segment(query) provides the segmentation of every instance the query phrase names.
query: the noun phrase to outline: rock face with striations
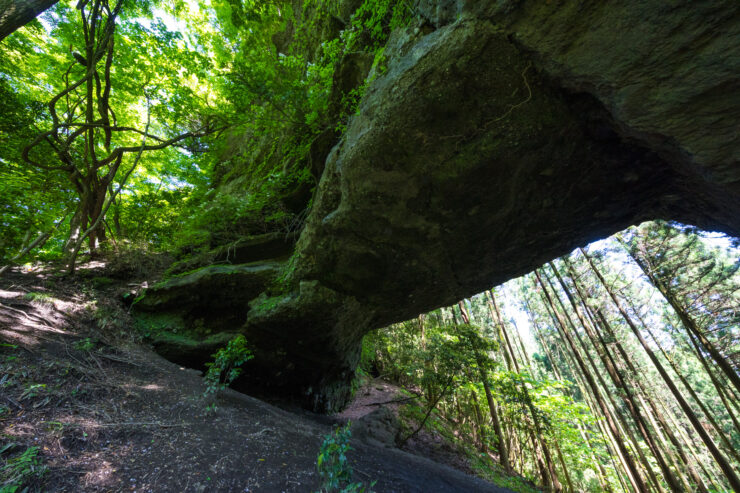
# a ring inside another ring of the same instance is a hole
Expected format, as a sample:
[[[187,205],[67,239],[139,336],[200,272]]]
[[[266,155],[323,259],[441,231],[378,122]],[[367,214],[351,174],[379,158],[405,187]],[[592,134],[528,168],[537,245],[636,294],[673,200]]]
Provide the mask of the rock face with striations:
[[[327,158],[312,210],[288,268],[281,271],[281,295],[255,295],[247,309],[242,295],[234,306],[244,320],[232,329],[246,334],[258,356],[247,370],[256,385],[301,398],[307,406],[327,412],[345,403],[363,333],[456,300],[522,274],[574,248],[646,219],[672,219],[740,236],[740,5],[735,2],[631,1],[622,4],[576,2],[424,0],[419,8],[426,20],[417,27],[395,32],[385,49],[388,70],[371,83],[345,134]]]

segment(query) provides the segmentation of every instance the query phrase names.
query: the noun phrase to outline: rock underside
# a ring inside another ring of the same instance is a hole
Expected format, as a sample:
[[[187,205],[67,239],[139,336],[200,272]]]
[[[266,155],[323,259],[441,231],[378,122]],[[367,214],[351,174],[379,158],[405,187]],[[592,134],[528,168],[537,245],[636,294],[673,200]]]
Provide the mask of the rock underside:
[[[388,69],[368,86],[359,111],[326,160],[308,219],[288,262],[264,261],[267,257],[285,258],[286,250],[254,248],[260,259],[243,252],[237,258],[242,265],[209,267],[150,288],[136,306],[143,325],[168,327],[154,338],[156,347],[173,359],[197,361],[235,333],[244,333],[257,355],[246,370],[252,386],[294,396],[313,409],[327,411],[341,407],[347,398],[365,332],[452,302],[522,274],[581,245],[647,219],[675,220],[739,236],[740,226],[740,3],[690,1],[601,3],[517,1],[485,2],[424,0],[419,7],[423,23],[394,33],[384,50]]]

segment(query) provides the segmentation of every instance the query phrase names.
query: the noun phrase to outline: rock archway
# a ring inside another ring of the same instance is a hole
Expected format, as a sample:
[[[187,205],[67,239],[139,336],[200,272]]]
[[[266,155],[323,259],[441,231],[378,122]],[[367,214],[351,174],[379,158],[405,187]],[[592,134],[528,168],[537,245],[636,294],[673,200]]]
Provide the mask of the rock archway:
[[[242,331],[256,348],[248,378],[256,385],[299,397],[312,408],[325,411],[341,406],[347,397],[363,333],[451,302],[522,274],[574,248],[647,219],[672,219],[740,236],[740,18],[740,6],[707,2],[630,2],[620,5],[572,2],[477,2],[429,1],[421,8],[427,24],[393,35],[385,50],[388,69],[374,80],[341,142],[329,154],[310,217],[290,261],[282,267],[258,262],[218,276],[237,276],[226,308],[233,316],[221,336]],[[173,293],[202,293],[203,273],[157,286],[138,305],[140,313],[208,324],[220,318],[201,313],[198,296],[186,297],[188,306],[167,305]],[[177,353],[178,341],[160,342],[160,347]]]

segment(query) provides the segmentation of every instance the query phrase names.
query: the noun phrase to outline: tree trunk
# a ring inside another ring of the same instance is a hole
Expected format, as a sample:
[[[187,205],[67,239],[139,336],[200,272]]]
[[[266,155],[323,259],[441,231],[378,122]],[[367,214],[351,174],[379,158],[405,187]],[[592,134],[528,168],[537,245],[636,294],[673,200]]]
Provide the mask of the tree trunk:
[[[737,433],[740,434],[740,424],[735,417],[735,415],[725,395],[725,390],[714,374],[701,350],[697,341],[693,334],[689,333],[688,337],[694,349],[699,360],[710,379],[718,394],[730,418]]]
[[[704,463],[704,461],[700,459],[693,440],[686,433],[683,427],[676,419],[662,401],[658,400],[658,404],[663,411],[663,415],[668,417],[671,425],[687,446],[691,460],[698,464],[705,476],[709,481],[714,491],[718,491],[722,488],[718,485],[717,477],[714,470],[708,470]]]
[[[614,339],[616,348],[630,371],[637,377],[635,381],[652,413],[647,413],[649,418],[653,419],[658,422],[653,424],[653,428],[655,429],[659,439],[662,439],[660,432],[663,431],[673,445],[683,464],[696,487],[702,493],[708,493],[708,490],[701,477],[693,466],[692,462],[685,453],[686,444],[680,442],[673,432],[660,411],[655,404],[652,398],[643,384],[637,370],[626,351],[622,346],[615,334],[612,331],[609,335]],[[597,314],[606,328],[611,329],[606,321],[604,315],[598,310]],[[664,444],[664,449],[670,451],[667,445]],[[677,470],[680,474],[680,468],[676,467]]]
[[[698,405],[707,419],[713,427],[728,452],[740,463],[740,457],[737,453],[720,427],[693,388],[680,371],[668,354],[665,352],[650,328],[644,321],[636,310],[632,307],[635,314],[641,325],[646,331],[662,354],[691,396]],[[684,446],[679,443],[671,431],[671,427],[666,424],[664,429],[689,469],[692,476],[696,481],[696,475],[691,470],[691,462],[685,455]],[[585,299],[579,285],[575,280],[576,276],[573,268],[565,258],[564,262],[575,287],[582,300]],[[625,361],[631,365],[630,361],[621,345],[616,346],[621,352]],[[700,480],[697,482],[700,492],[704,490]],[[641,387],[645,395],[648,395],[644,387]],[[648,397],[648,402],[653,404],[653,400]],[[637,372],[632,365],[632,372]],[[657,412],[657,415],[662,417],[662,413]],[[616,337],[613,333],[612,336],[617,341]],[[703,463],[699,463],[703,469]],[[639,379],[636,383],[640,384]]]
[[[665,351],[647,326],[643,322],[643,327],[645,327],[649,335],[673,370],[692,398],[697,404],[707,420],[710,424],[728,452],[733,456],[736,461],[740,463],[740,456],[733,446],[720,426],[716,421],[711,412],[706,406],[696,392],[693,387],[683,375],[673,360]]]
[[[681,394],[659,360],[649,346],[639,330],[625,310],[620,301],[603,277],[588,254],[583,249],[579,249],[604,287],[617,308],[638,340],[645,350],[651,360],[694,428],[702,439],[722,471],[733,489],[740,492],[740,478],[733,467],[721,452],[702,425],[698,418]]]
[[[471,390],[470,396],[471,398],[471,405],[473,409],[474,413],[474,418],[478,436],[480,444],[479,450],[485,453],[488,451],[487,447],[486,438],[483,427],[483,417],[479,403],[476,394],[476,390]]]
[[[649,260],[636,254],[623,242],[620,242],[631,257],[640,268],[646,276],[664,297],[675,311],[687,331],[697,338],[700,343],[706,350],[734,387],[737,392],[740,392],[740,376],[730,363],[715,347],[705,336],[703,332],[693,319],[680,301],[674,294],[670,287],[659,278],[650,267]]]
[[[548,301],[556,314],[564,332],[567,332],[567,326],[571,327],[574,335],[600,382],[622,426],[622,433],[627,433],[633,445],[634,450],[643,466],[643,468],[655,489],[659,492],[663,491],[659,478],[654,472],[650,462],[644,454],[636,439],[631,432],[631,428],[618,409],[606,384],[602,379],[600,371],[591,357],[588,348],[580,336],[574,323],[558,296],[543,270],[542,274],[550,287],[552,294],[550,296],[540,276],[539,278],[544,294],[548,294]],[[614,366],[610,366],[610,360],[604,360],[598,346],[593,344],[594,349],[609,375],[614,386],[630,414],[633,423],[647,445],[655,456],[655,451],[649,442],[647,429],[634,403],[630,400],[628,395],[624,395],[619,391],[620,389],[627,394],[628,390],[614,370]],[[564,324],[553,302],[553,298],[558,300],[563,315],[568,324]],[[589,339],[595,341],[594,332],[589,332]],[[588,325],[584,325],[584,329],[590,330]]]
[[[590,341],[616,388],[622,390],[621,397],[635,424],[639,433],[656,459],[665,479],[668,483],[672,491],[683,492],[683,487],[670,468],[643,415],[644,411],[640,409],[635,394],[619,371],[612,355],[600,334],[596,333],[589,322],[585,319],[578,308],[573,296],[554,265],[549,264],[578,317],[580,322]],[[547,282],[554,297],[568,318],[567,312],[561,300],[543,269],[543,276]],[[613,333],[610,327],[605,327],[608,331]],[[602,322],[607,323],[604,318]]]
[[[557,492],[562,491],[562,485],[559,480],[553,459],[546,441],[543,430],[526,385],[522,383],[522,389],[524,393],[527,406],[531,414],[538,440],[541,444],[546,466],[551,488]],[[503,335],[510,352],[515,371],[519,374],[520,370],[506,327],[500,314],[493,290],[489,290],[488,294],[496,316],[496,321]]]
[[[55,4],[58,0],[0,0],[0,41],[18,29],[34,19],[40,14]]]
[[[534,335],[548,358],[552,367],[556,380],[564,382],[563,378],[552,355],[547,347],[546,342],[540,333],[538,325],[532,314],[531,308],[525,298],[526,309],[530,316],[530,320],[534,329]],[[592,445],[580,423],[575,423],[581,437],[588,446],[592,459],[593,463],[598,467],[599,471],[598,479],[602,490],[609,492],[611,491],[606,478],[606,472],[603,466],[596,456]],[[570,478],[566,476],[566,479],[569,483],[572,491],[574,487],[570,483]],[[560,459],[562,467],[565,468],[561,454]],[[564,472],[568,475],[567,468]],[[560,450],[558,446],[558,452],[560,455]]]
[[[601,394],[596,382],[585,364],[578,351],[573,337],[565,329],[565,322],[560,318],[550,297],[537,271],[534,271],[536,278],[539,282],[547,302],[550,306],[557,317],[561,329],[561,334],[567,342],[569,348],[571,353],[574,358],[596,401],[611,433],[615,438],[616,444],[629,470],[629,476],[636,490],[642,493],[646,493],[649,491],[639,470],[627,448],[624,443],[620,438],[620,433],[616,423],[612,417],[609,409]]]
[[[478,359],[478,366],[480,379],[483,386],[492,422],[497,440],[497,449],[499,456],[499,463],[504,468],[507,473],[511,473],[512,469],[509,457],[509,453],[502,429],[501,423],[492,395],[489,382],[481,361],[481,357],[476,349],[476,359]],[[463,308],[461,301],[459,305],[462,316],[465,323],[470,323],[469,316]]]

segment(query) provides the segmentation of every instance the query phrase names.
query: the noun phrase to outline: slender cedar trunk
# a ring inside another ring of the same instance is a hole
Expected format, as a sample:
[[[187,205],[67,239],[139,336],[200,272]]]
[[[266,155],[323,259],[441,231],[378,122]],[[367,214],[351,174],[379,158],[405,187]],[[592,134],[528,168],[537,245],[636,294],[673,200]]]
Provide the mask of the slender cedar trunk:
[[[676,477],[671,469],[669,464],[673,459],[671,452],[662,439],[660,431],[642,397],[631,389],[622,377],[622,386],[632,406],[638,410],[639,428],[643,437],[657,460],[669,485],[673,491],[691,490],[683,476]],[[618,340],[614,337],[614,333],[602,313],[597,311],[606,332],[610,334],[619,352],[626,358],[623,350]],[[616,363],[603,338],[599,334],[599,340],[608,360],[616,371]],[[648,426],[642,414],[647,416],[652,424],[654,433],[650,433]],[[639,388],[639,380],[633,380],[632,384]],[[636,370],[632,367],[632,375],[637,376]],[[642,403],[642,412],[637,404]],[[594,321],[594,327],[598,323]]]
[[[620,465],[632,486],[633,482],[630,478],[630,471],[625,460],[616,444],[616,439],[605,425],[602,420],[597,420],[597,428],[605,440],[606,449],[619,482],[623,491],[627,492],[632,491],[626,484],[619,470]],[[595,402],[585,383],[585,379],[579,374],[577,368],[571,363],[573,370],[576,384],[579,388],[584,400],[594,416],[600,416],[601,414],[599,407]],[[588,432],[591,430],[582,430],[581,435],[593,450],[593,460],[597,465],[603,479],[600,481],[603,490],[608,492],[612,491],[605,468],[595,455],[595,449],[588,438]],[[620,462],[618,467],[615,457]]]
[[[523,357],[523,361],[528,368],[533,368],[533,366],[523,342],[522,338],[519,334],[518,328],[513,320],[511,320],[512,324],[515,329],[512,334],[515,341],[516,345],[520,352]]]
[[[654,490],[663,491],[655,476],[649,463],[624,417],[617,406],[609,389],[602,377],[601,372],[596,366],[588,351],[580,337],[576,331],[575,336],[598,382],[604,390],[609,411],[613,414],[611,419],[615,418],[620,436],[613,436],[602,422],[598,423],[603,435],[611,440],[612,446],[620,460],[626,475],[630,479],[630,471],[625,464],[625,460],[621,455],[619,448],[615,445],[624,435],[631,443],[633,452],[638,458],[643,471],[648,475]],[[576,380],[594,415],[599,415],[598,406],[592,402],[596,399],[588,393],[585,378],[580,373],[578,366],[572,356],[562,353],[568,356],[570,366],[573,370]],[[561,327],[562,319],[556,318],[550,311],[550,307],[546,306],[557,327]],[[629,481],[634,489],[634,481]],[[561,346],[566,346],[564,341]]]
[[[498,414],[505,440],[509,459],[512,469],[514,464],[521,455],[521,450],[519,444],[518,437],[515,431],[512,420],[510,418],[501,407],[494,403],[495,408]],[[521,466],[517,470],[521,472],[522,470]]]
[[[483,417],[479,403],[476,394],[475,390],[471,390],[470,397],[471,401],[470,403],[473,409],[474,413],[474,417],[480,444],[479,450],[487,454],[488,450],[486,440],[486,435],[484,431],[483,424]]]
[[[577,428],[582,439],[587,445],[591,457],[592,463],[596,465],[598,469],[598,479],[601,489],[606,492],[610,493],[613,491],[609,483],[606,471],[603,465],[596,455],[595,449],[591,440],[588,436],[587,430],[584,430],[583,426],[579,423],[577,423]],[[622,481],[621,476],[616,470],[616,466],[611,453],[607,448],[607,452],[620,482]]]
[[[640,383],[640,379],[636,380],[664,431],[675,448],[699,491],[703,493],[707,492],[707,488],[701,477],[691,465],[695,462],[699,464],[705,475],[712,482],[711,476],[704,467],[703,462],[697,459],[695,453],[691,459],[686,454],[685,447],[689,445],[690,451],[694,442],[684,435],[680,441],[671,430],[676,429],[681,432],[682,428],[677,427],[674,419],[671,413],[662,412],[656,408],[655,401],[644,386]],[[670,364],[676,374],[705,414],[714,425],[715,429],[719,429],[699,398],[655,337],[650,328],[644,321],[636,310],[632,307],[641,325],[645,329],[665,358]],[[567,271],[584,307],[592,321],[594,317],[589,311],[584,299],[586,299],[579,285],[575,271],[567,259],[563,259]],[[609,334],[616,342],[622,358],[636,376],[637,371],[614,333]],[[665,414],[671,419],[673,426],[669,425],[664,418]],[[719,436],[729,445],[729,443],[720,429]],[[608,324],[604,322],[604,327],[611,328]],[[599,316],[603,319],[603,314],[598,312]],[[662,401],[657,401],[662,407]]]
[[[576,346],[574,339],[565,328],[565,323],[556,310],[555,306],[540,277],[536,270],[534,274],[541,287],[543,295],[547,303],[557,319],[556,326],[560,325],[562,337],[566,340],[572,356],[573,356],[598,405],[610,431],[615,438],[615,442],[626,464],[629,471],[629,476],[634,488],[641,493],[647,493],[649,490],[636,464],[624,443],[620,438],[621,434],[601,393],[594,378],[582,358]],[[590,355],[586,352],[586,356],[590,359]]]
[[[645,399],[652,410],[652,414],[658,422],[660,427],[655,426],[655,429],[662,429],[675,449],[697,490],[701,493],[708,493],[709,489],[694,466],[694,460],[691,459],[686,452],[686,448],[692,445],[687,441],[683,441],[678,438],[674,432],[672,427],[665,418],[665,414],[656,404],[656,399],[653,398],[647,388],[642,383],[640,377],[636,381]],[[636,311],[633,308],[642,327],[648,332],[654,343],[659,349],[670,364],[685,386],[689,387],[686,381],[665,352],[657,340],[648,326]],[[619,340],[612,334],[616,342],[616,346],[624,360],[633,374],[638,375],[637,370],[625,350],[619,342]],[[598,312],[599,316],[603,321],[604,317],[602,313]],[[690,389],[693,396],[697,395]],[[702,461],[697,461],[703,467]],[[720,437],[725,435],[720,433]],[[676,469],[680,472],[680,467]]]
[[[618,369],[617,365],[602,336],[594,330],[597,325],[592,326],[583,316],[570,290],[563,280],[555,266],[551,263],[549,264],[575,312],[593,347],[616,388],[622,390],[621,398],[629,412],[638,431],[656,459],[665,479],[672,491],[683,492],[684,488],[674,474],[669,465],[644,416],[644,410],[640,409],[634,392]],[[542,274],[552,292],[552,296],[556,299],[566,317],[570,320],[567,311],[544,269],[542,269]],[[613,332],[609,326],[608,332]]]
[[[736,432],[740,435],[740,426],[730,405],[725,395],[725,390],[722,385],[718,380],[702,352],[696,339],[690,332],[688,337],[695,351],[702,366],[709,377],[721,400],[732,422]]]
[[[570,474],[563,458],[563,453],[558,445],[557,441],[553,442],[553,444],[558,455],[558,461],[563,469],[563,473],[565,474],[565,480],[568,485],[568,491],[576,491],[573,487],[573,482],[570,477]],[[555,370],[555,366],[553,366],[553,372],[558,380],[563,380]],[[585,439],[583,433],[579,424],[575,424],[581,434],[581,437]],[[549,351],[545,347],[543,343],[540,343],[548,356],[546,357],[550,358]],[[588,446],[593,458],[593,451],[591,451],[591,445],[589,442]],[[601,481],[601,477],[599,474],[599,484],[603,487],[604,486]],[[524,351],[524,347],[522,344],[522,350],[525,355],[528,354]]]
[[[661,363],[647,343],[640,331],[626,311],[619,299],[605,280],[589,255],[580,248],[581,253],[588,262],[592,270],[598,278],[626,322],[641,344],[673,395],[696,431],[702,439],[722,471],[730,485],[735,491],[740,491],[740,478],[733,467],[719,449],[702,425],[697,416],[683,397]]]
[[[717,477],[715,469],[708,470],[703,460],[699,457],[694,440],[687,435],[682,425],[677,420],[661,400],[657,400],[658,404],[661,408],[664,416],[667,416],[671,426],[678,434],[687,447],[691,460],[698,464],[704,475],[709,481],[714,491],[718,491],[722,488],[717,484],[720,482]]]
[[[557,361],[551,352],[548,348],[547,341],[536,320],[532,315],[534,313],[526,297],[524,297],[524,303],[534,330],[534,334],[536,339],[544,351],[550,363],[553,373],[557,380],[565,382],[566,380],[559,368]],[[578,428],[582,438],[588,444],[591,449],[592,460],[597,464],[601,473],[600,478],[600,484],[605,491],[609,490],[606,479],[606,473],[601,462],[596,459],[594,450],[587,438],[586,432],[578,423]],[[589,397],[589,394],[581,380],[574,372],[576,385],[581,393],[582,398],[586,403],[594,416],[598,416],[600,413],[598,408]],[[597,422],[600,431],[605,438],[607,442],[613,443],[611,435],[601,426],[601,422]],[[613,454],[607,449],[616,471],[617,467],[614,463]],[[573,369],[571,371],[576,372],[573,363],[565,363]],[[561,360],[565,362],[564,356]],[[622,477],[618,474],[620,481]],[[602,482],[602,475],[605,480]]]
[[[463,412],[463,410],[459,400],[456,394],[452,394],[453,404],[453,408],[457,415],[456,417],[449,413],[443,408],[445,412],[444,413],[445,416],[449,416],[451,421],[455,423],[455,425],[459,427],[463,427],[466,425],[468,418],[467,414]],[[472,428],[475,440],[475,428],[474,426],[470,428]],[[444,406],[440,406],[441,408]]]
[[[512,471],[509,452],[502,428],[501,422],[487,379],[483,378],[484,386],[484,390],[489,410],[497,441],[497,450],[499,454],[499,462],[508,474]]]
[[[704,487],[702,481],[694,469],[696,476],[692,477],[693,487],[690,483],[686,475],[682,471],[692,468],[691,465],[683,462],[667,442],[664,430],[659,423],[660,419],[657,415],[657,410],[653,404],[648,402],[650,397],[642,390],[637,394],[638,400],[646,414],[661,448],[664,452],[668,462],[673,468],[684,489],[689,492],[698,490],[704,493],[708,493]]]
[[[606,395],[606,403],[611,406],[612,413],[617,422],[618,434],[614,439],[621,441],[619,436],[626,436],[632,445],[633,451],[637,456],[642,466],[642,470],[647,474],[650,483],[655,490],[659,492],[664,491],[658,478],[654,472],[649,461],[643,452],[628,423],[614,400],[612,394],[602,376],[602,372],[596,365],[586,345],[580,335],[567,312],[564,311],[565,321],[553,303],[552,299],[540,279],[540,284],[545,295],[546,308],[548,309],[556,327],[559,327],[563,334],[568,335],[565,319],[573,330],[573,334],[588,362],[597,380]]]
[[[651,329],[645,322],[636,309],[630,303],[630,306],[641,326],[648,334],[657,348],[671,367],[678,378],[689,393],[713,428],[726,450],[739,464],[740,462],[740,455],[732,445],[724,432],[697,394],[693,387],[687,380],[671,357],[665,351]],[[683,453],[684,447],[678,444],[675,437],[671,438],[671,427],[665,427],[669,438],[679,452]],[[704,369],[709,373],[705,360],[701,360],[704,364]],[[733,414],[730,411],[730,418],[735,422]],[[572,270],[568,264],[569,271],[572,277]],[[691,464],[685,458],[684,462]],[[648,402],[653,402],[651,398]],[[699,465],[703,465],[701,461]]]
[[[587,445],[592,461],[599,469],[598,479],[601,489],[608,492],[612,492],[606,479],[606,472],[602,464],[596,457],[593,446],[586,433],[580,423],[576,421],[576,426],[582,439]],[[534,331],[535,336],[550,362],[555,377],[557,381],[565,382],[560,371],[547,346],[545,341],[542,337],[537,323],[532,314],[531,308],[526,298],[525,301],[526,306]],[[572,491],[574,491],[567,469],[563,461],[562,454],[558,446],[559,459],[566,474],[566,478]]]
[[[658,349],[669,364],[683,385],[687,390],[692,398],[697,404],[704,415],[705,418],[710,424],[714,430],[715,434],[720,440],[727,452],[732,455],[735,460],[740,464],[740,456],[733,446],[724,432],[702,400],[697,394],[695,390],[682,373],[671,357],[664,350],[652,332],[638,315],[638,318]]]
[[[486,294],[488,298],[489,306],[495,325],[497,326],[501,343],[505,350],[504,354],[506,358],[509,369],[515,371],[519,371],[514,354],[513,347],[509,339],[507,332],[504,328],[502,320],[494,294],[492,290],[488,290]]]
[[[669,286],[659,278],[651,267],[649,258],[645,255],[639,255],[635,253],[622,241],[621,244],[650,281],[664,297],[675,311],[682,323],[689,333],[696,337],[734,387],[737,392],[740,392],[740,376],[730,363],[705,336],[703,332],[688,311],[683,305]]]
[[[518,332],[516,325],[514,325],[515,329],[511,334],[516,346],[522,355],[523,361],[532,372],[534,368],[521,338]],[[554,440],[553,445],[556,451],[558,458],[558,460],[563,470],[568,488],[571,492],[575,491],[570,475],[561,450],[556,440]]]
[[[680,442],[671,429],[663,415],[657,407],[648,391],[642,383],[640,374],[627,353],[611,328],[601,311],[597,311],[597,315],[601,321],[603,326],[609,331],[609,335],[612,339],[622,359],[625,363],[632,374],[636,377],[635,382],[642,394],[640,398],[643,402],[643,408],[649,407],[651,411],[647,414],[652,423],[658,437],[663,443],[664,450],[668,451],[668,455],[676,464],[676,468],[687,490],[694,491],[691,487],[686,484],[686,479],[680,472],[682,467],[686,469],[694,484],[696,489],[702,493],[708,493],[708,489],[686,454],[684,449],[686,444]],[[664,441],[661,431],[666,435],[678,454],[681,464]]]
[[[629,413],[635,427],[653,455],[658,461],[660,467],[664,474],[670,471],[655,443],[640,410],[635,401],[633,393],[624,381],[608,351],[605,347],[600,347],[597,336],[578,311],[580,322],[591,344],[607,372],[618,394]],[[566,320],[581,344],[585,354],[588,354],[588,350],[578,334],[578,330],[543,269],[540,280],[544,278],[552,292],[552,299],[556,299]],[[658,478],[648,461],[644,456],[638,444],[634,441],[636,450],[650,479],[658,491],[663,491]],[[682,491],[677,483],[669,482],[673,491]],[[628,425],[624,424],[624,429],[629,429]],[[547,291],[542,283],[543,290]],[[568,330],[565,326],[562,330]],[[558,308],[553,306],[554,311]]]
[[[625,459],[621,454],[616,442],[616,438],[611,434],[609,430],[604,424],[602,420],[596,422],[599,431],[605,440],[606,448],[614,469],[623,491],[627,492],[635,490],[627,486],[619,469],[619,465],[630,482],[630,486],[634,483],[630,477],[631,473],[627,466]],[[586,386],[582,377],[579,375],[575,377],[577,384],[581,390],[584,400],[594,416],[599,416],[602,414]],[[594,456],[594,460],[597,464],[603,476],[605,485],[607,485],[602,488],[606,491],[611,491],[606,471],[601,463]],[[615,457],[620,462],[618,467]],[[587,438],[587,431],[583,431]],[[579,371],[574,368],[574,372]]]
[[[563,470],[568,487],[568,491],[575,492],[575,491],[569,472],[568,468],[564,460],[562,452],[556,440],[554,440],[553,445],[555,449],[557,454],[558,460]]]
[[[524,393],[527,406],[530,412],[538,439],[541,445],[543,455],[545,459],[547,471],[553,491],[557,492],[562,491],[562,485],[559,480],[555,465],[544,435],[544,431],[528,390],[526,384],[522,384],[522,389]],[[507,330],[499,311],[493,290],[489,290],[488,293],[496,315],[496,320],[505,339],[512,356],[515,372],[520,373],[520,367],[515,357]]]
[[[553,491],[553,486],[550,480],[547,467],[543,459],[539,442],[535,433],[530,432],[529,437],[533,453],[534,460],[538,467],[543,483],[544,490]]]
[[[501,422],[492,395],[489,382],[481,361],[482,357],[476,349],[476,357],[478,365],[480,379],[483,386],[492,422],[497,440],[497,449],[499,456],[499,462],[508,474],[512,472],[508,449],[502,429]],[[460,302],[459,306],[463,319],[464,323],[470,323],[469,316]]]

